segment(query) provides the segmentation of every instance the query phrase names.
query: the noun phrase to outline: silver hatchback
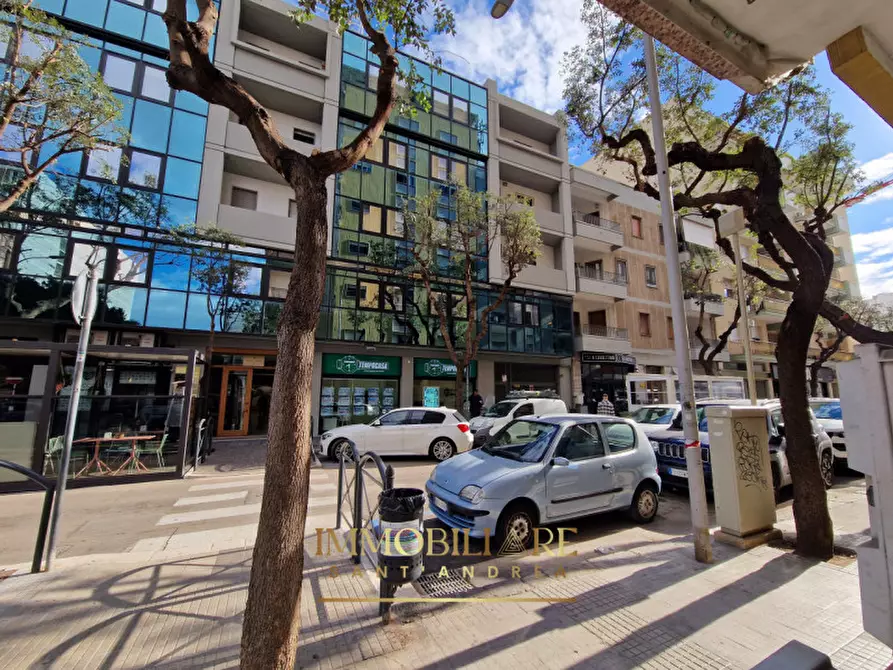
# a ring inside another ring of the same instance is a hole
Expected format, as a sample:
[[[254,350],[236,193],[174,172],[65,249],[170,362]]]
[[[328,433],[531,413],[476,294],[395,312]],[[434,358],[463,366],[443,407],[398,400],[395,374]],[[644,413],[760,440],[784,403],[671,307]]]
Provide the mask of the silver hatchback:
[[[472,538],[495,534],[501,541],[511,532],[524,546],[531,546],[536,526],[618,509],[627,509],[635,521],[646,524],[656,517],[661,483],[653,450],[644,431],[631,420],[598,415],[573,414],[524,418],[513,421],[491,437],[483,447],[453,457],[435,467],[426,485],[431,512],[448,526],[466,531]]]

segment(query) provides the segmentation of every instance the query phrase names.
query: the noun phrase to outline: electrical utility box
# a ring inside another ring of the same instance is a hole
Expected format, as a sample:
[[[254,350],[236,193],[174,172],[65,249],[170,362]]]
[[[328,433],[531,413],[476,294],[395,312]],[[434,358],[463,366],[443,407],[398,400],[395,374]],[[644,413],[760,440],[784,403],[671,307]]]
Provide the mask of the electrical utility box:
[[[849,466],[865,475],[871,539],[857,549],[864,629],[888,646],[893,647],[893,555],[893,446],[893,348],[871,345],[857,345],[855,359],[837,366],[848,461]]]
[[[711,469],[717,522],[721,530],[715,534],[716,539],[746,548],[768,541],[779,534],[774,528],[776,513],[768,439],[768,410],[762,407],[740,406],[716,406],[707,408]]]

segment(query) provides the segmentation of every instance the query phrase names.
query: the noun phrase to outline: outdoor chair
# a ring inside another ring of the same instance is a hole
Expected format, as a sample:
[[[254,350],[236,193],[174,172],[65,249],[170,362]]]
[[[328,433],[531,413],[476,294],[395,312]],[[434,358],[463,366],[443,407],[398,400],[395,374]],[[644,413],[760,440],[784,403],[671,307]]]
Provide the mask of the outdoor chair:
[[[138,445],[136,449],[137,458],[141,461],[143,455],[153,456],[157,459],[158,467],[161,468],[165,467],[163,450],[168,439],[169,433],[164,433],[161,439],[157,442],[148,442],[143,445]]]
[[[64,445],[64,436],[53,437],[48,439],[44,452],[44,457],[43,470],[46,475],[49,469],[52,474],[56,474],[57,468],[56,463],[62,452]]]

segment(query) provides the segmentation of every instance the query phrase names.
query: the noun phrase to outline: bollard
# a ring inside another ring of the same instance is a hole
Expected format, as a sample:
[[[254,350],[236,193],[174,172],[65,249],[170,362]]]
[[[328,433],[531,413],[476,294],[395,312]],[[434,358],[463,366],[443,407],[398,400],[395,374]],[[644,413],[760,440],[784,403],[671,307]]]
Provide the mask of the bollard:
[[[423,523],[425,496],[423,490],[411,488],[390,488],[380,494],[379,503],[380,525],[382,536],[378,552],[381,600],[379,610],[383,623],[389,623],[391,602],[398,586],[419,579],[423,570]]]

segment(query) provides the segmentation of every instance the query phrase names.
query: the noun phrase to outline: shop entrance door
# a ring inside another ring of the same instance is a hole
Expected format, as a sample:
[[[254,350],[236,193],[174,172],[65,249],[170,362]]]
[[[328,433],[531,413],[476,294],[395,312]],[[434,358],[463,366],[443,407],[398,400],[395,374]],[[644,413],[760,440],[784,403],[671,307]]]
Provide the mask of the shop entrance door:
[[[242,436],[247,435],[251,394],[250,390],[253,370],[249,368],[224,367],[222,377],[217,432],[217,436]]]

